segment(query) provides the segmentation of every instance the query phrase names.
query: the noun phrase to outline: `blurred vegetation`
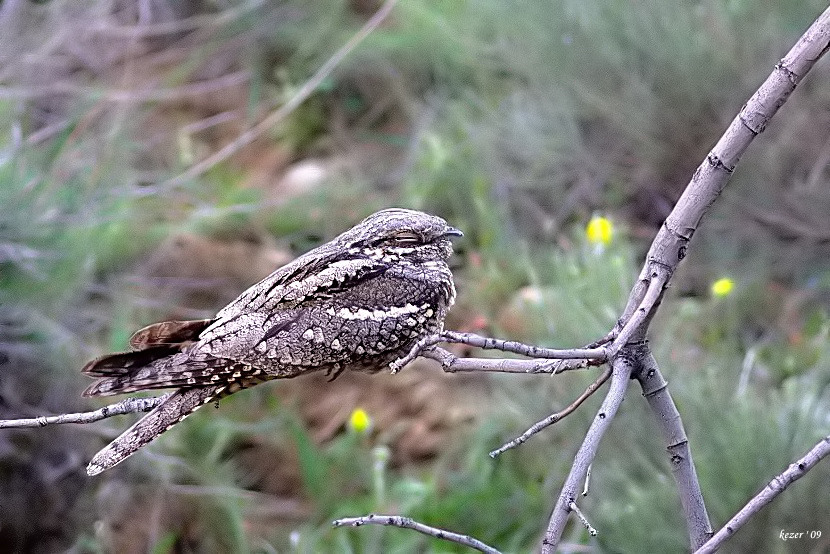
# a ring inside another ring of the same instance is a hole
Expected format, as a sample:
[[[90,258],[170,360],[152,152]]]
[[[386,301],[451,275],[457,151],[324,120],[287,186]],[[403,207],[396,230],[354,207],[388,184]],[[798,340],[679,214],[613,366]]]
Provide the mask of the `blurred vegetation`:
[[[460,296],[449,326],[548,345],[575,346],[594,339],[614,324],[653,233],[721,130],[824,5],[816,0],[591,2],[405,1],[312,96],[269,134],[199,178],[172,188],[163,183],[226,144],[287,99],[377,9],[375,2],[187,2],[111,0],[89,4],[8,0],[0,3],[0,409],[4,418],[85,409],[79,366],[92,355],[125,347],[131,330],[164,317],[206,317],[273,268],[273,263],[319,244],[378,208],[395,204],[440,213],[466,232],[455,263]],[[486,453],[580,394],[591,376],[481,378],[489,392],[472,423],[452,425],[431,455],[408,460],[397,453],[396,425],[369,411],[377,429],[362,434],[342,426],[322,434],[277,382],[223,399],[221,410],[203,410],[116,470],[89,480],[82,470],[95,449],[127,425],[126,417],[80,428],[26,430],[0,433],[0,543],[5,551],[445,552],[462,550],[408,531],[382,528],[330,529],[334,517],[391,511],[473,536],[509,552],[532,551],[598,399],[520,448],[491,461]],[[744,158],[721,202],[706,219],[653,327],[654,348],[688,429],[710,515],[717,526],[830,429],[829,186],[830,71],[820,63]],[[686,533],[667,461],[643,403],[632,390],[593,468],[592,493],[581,506],[601,535],[591,540],[578,524],[568,529],[567,541],[610,552],[684,551]],[[830,512],[830,473],[825,462],[795,485],[731,540],[730,551],[785,552],[778,529],[822,529]],[[589,244],[584,227],[594,214],[607,215],[616,229],[609,245]],[[712,296],[710,284],[725,276],[736,283],[729,295]],[[460,389],[447,403],[446,412],[466,401]],[[340,379],[317,394],[338,394]]]

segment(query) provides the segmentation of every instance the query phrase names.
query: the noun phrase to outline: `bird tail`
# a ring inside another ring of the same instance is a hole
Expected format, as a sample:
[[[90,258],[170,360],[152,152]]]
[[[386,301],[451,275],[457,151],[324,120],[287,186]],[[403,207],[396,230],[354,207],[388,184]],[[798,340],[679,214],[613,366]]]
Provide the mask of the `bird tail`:
[[[85,365],[81,372],[100,379],[86,389],[83,396],[103,396],[149,389],[168,388],[192,385],[213,384],[203,378],[217,365],[217,360],[212,358],[192,358],[187,354],[188,348],[197,341],[201,332],[209,326],[212,320],[168,321],[148,326],[134,334],[129,341],[133,351],[106,355],[95,359]]]
[[[226,369],[227,361],[208,357],[191,357],[188,352],[190,346],[196,342],[201,332],[211,324],[211,320],[194,321],[171,321],[154,324],[137,332],[129,341],[133,351],[106,355],[91,361],[82,369],[83,373],[99,379],[84,391],[84,396],[104,396],[150,389],[179,388],[149,413],[94,456],[87,468],[88,475],[95,475],[119,463],[203,405],[221,396],[227,387],[212,377]]]
[[[122,461],[182,420],[197,409],[219,397],[225,387],[217,385],[178,390],[172,393],[158,406],[96,454],[87,466],[87,472],[90,477],[114,466]]]

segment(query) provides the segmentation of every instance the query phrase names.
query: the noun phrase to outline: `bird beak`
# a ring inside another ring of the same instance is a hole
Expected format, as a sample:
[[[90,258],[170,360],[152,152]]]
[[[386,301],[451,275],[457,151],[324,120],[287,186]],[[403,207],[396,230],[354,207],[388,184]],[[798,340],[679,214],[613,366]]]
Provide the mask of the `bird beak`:
[[[449,225],[445,231],[444,235],[458,237],[462,237],[464,233],[460,230],[456,228],[450,226]]]

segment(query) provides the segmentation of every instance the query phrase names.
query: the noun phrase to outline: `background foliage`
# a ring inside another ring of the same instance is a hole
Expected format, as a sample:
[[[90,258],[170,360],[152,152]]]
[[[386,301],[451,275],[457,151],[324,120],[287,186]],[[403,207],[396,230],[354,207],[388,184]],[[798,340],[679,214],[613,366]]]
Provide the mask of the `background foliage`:
[[[735,112],[824,5],[811,1],[469,1],[410,0],[397,5],[391,19],[374,32],[301,107],[265,137],[201,177],[173,187],[164,182],[230,141],[288,98],[378,6],[370,1],[275,2],[111,0],[89,4],[6,0],[0,6],[0,412],[7,417],[86,409],[78,367],[92,355],[124,348],[133,329],[161,318],[205,317],[274,268],[383,206],[400,205],[440,213],[466,232],[455,265],[460,298],[448,326],[548,345],[577,346],[610,328],[635,277],[644,249],[693,171]],[[120,467],[92,480],[82,470],[93,452],[128,424],[125,417],[90,426],[0,433],[0,541],[6,551],[195,551],[400,552],[453,549],[410,532],[391,529],[331,530],[333,517],[393,511],[477,537],[506,551],[532,551],[597,400],[516,451],[491,461],[485,454],[580,393],[591,376],[459,378],[422,363],[396,376],[345,376],[329,386],[311,377],[254,388],[199,413]],[[820,64],[745,157],[720,203],[707,218],[654,326],[652,340],[688,429],[711,518],[717,526],[830,428],[828,295],[830,71]],[[567,541],[610,552],[682,551],[687,540],[667,462],[642,403],[633,391],[594,466],[592,492],[582,507],[601,534],[594,540],[573,525]],[[736,551],[787,552],[778,530],[819,529],[828,538],[808,546],[820,550],[830,544],[830,475],[824,463],[786,493],[729,544]],[[608,215],[615,227],[610,244],[591,244],[583,229],[593,214]],[[349,431],[348,415],[360,406],[373,418],[370,431]],[[722,276],[735,281],[730,295],[713,296],[709,285]]]

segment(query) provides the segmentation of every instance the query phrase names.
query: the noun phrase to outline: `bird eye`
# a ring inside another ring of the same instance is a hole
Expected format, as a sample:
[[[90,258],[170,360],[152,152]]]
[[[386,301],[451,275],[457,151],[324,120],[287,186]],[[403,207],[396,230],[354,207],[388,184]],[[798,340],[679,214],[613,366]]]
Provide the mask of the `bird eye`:
[[[416,244],[422,242],[421,237],[414,233],[410,232],[401,232],[394,236],[394,241],[400,244]]]

